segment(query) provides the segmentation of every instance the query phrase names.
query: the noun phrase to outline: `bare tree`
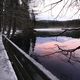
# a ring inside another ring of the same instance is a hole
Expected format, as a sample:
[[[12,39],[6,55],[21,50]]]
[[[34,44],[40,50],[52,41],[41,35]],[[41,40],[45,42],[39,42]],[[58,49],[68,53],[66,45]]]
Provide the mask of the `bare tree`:
[[[19,4],[19,0],[7,0],[9,1],[6,0],[2,3],[4,3],[4,7],[3,20],[3,26],[4,24],[3,29],[3,34],[5,29],[7,30],[7,37],[10,37],[11,30],[12,30],[12,34],[11,37],[13,37],[16,31],[16,28],[18,28],[22,26],[26,29],[23,30],[26,30],[28,26],[29,28],[31,26],[30,22],[29,11],[28,5],[28,1],[24,2],[26,1],[22,0],[22,4]]]
[[[54,17],[54,19],[56,19],[60,17],[61,14],[63,14],[63,16],[62,17],[64,17],[67,13],[69,11],[70,8],[73,8],[73,9],[76,8],[75,12],[72,15],[70,18],[73,18],[73,16],[76,16],[77,14],[79,14],[79,11],[80,11],[80,1],[79,0],[57,0],[57,1],[51,0],[52,1],[52,3],[46,5],[46,3],[45,3],[47,0],[32,0],[34,2],[31,4],[36,5],[35,7],[33,6],[33,8],[38,8],[36,9],[35,13],[37,13],[37,15],[39,15],[51,11],[51,16]],[[56,14],[56,16],[54,17],[53,13],[56,12],[54,11],[55,7],[57,7],[58,5],[60,5],[60,4],[62,5],[61,3],[64,3],[63,6],[60,8],[59,12]],[[41,3],[39,8],[39,5],[37,5],[36,3]],[[41,6],[42,8],[40,8]],[[63,12],[65,10],[65,12]],[[35,3],[35,4],[34,3]],[[42,6],[43,6],[43,7]],[[49,15],[50,15],[50,14]]]
[[[3,10],[3,4],[4,0],[1,0],[0,3],[0,33],[1,31],[2,24],[2,20]]]

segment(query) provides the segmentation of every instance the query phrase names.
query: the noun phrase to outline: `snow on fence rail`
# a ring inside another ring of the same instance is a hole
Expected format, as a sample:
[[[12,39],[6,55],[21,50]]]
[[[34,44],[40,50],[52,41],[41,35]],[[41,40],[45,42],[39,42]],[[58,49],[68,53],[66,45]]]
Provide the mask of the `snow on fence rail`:
[[[9,39],[4,35],[2,35],[3,39],[3,42],[8,53],[8,55],[11,61],[17,76],[19,80],[27,80],[25,79],[30,80],[59,80],[59,79],[55,77],[52,73],[45,68],[39,63],[36,61],[26,53],[22,50],[15,44]]]

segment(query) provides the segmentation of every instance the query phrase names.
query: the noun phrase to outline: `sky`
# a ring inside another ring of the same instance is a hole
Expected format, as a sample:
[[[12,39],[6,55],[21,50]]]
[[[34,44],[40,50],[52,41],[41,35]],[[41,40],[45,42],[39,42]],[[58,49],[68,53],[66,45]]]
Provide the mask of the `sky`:
[[[35,10],[35,13],[39,13],[36,15],[36,19],[39,20],[61,20],[59,21],[66,20],[79,19],[80,11],[79,10],[80,8],[79,3],[80,5],[80,1],[76,2],[76,0],[63,0],[56,5],[57,4],[50,5],[48,5],[59,1],[61,0],[33,0],[33,3],[31,5],[31,9]],[[50,8],[53,7],[52,9]]]

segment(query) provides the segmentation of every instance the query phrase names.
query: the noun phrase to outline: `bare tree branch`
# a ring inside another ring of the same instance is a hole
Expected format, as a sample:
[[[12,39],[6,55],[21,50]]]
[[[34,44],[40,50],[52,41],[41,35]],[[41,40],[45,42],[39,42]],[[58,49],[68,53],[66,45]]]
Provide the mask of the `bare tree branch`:
[[[49,11],[56,7],[58,4],[55,4],[54,6],[47,10],[43,12],[39,12],[38,14],[41,14]]]
[[[58,14],[55,18],[56,20],[60,14],[63,10],[67,4],[69,0],[67,0],[67,1],[62,8]]]
[[[58,5],[58,3],[62,2],[63,0],[58,1],[54,3],[51,3],[51,4],[44,6],[44,8],[42,10],[44,10],[46,7],[52,6],[51,8],[45,11],[42,12],[40,12],[38,14],[41,14],[49,11],[51,10]],[[53,6],[52,5],[53,5]]]
[[[44,57],[56,54],[56,53],[60,53],[66,56],[66,58],[69,54],[68,61],[69,63],[71,59],[72,61],[73,59],[71,58],[74,57],[73,54],[76,50],[80,49],[80,46],[77,47],[73,49],[62,49],[58,44],[54,44],[58,47],[59,50],[53,53],[45,55],[36,55],[39,57]],[[75,60],[73,61],[77,61],[80,62],[79,60]],[[76,58],[76,57],[75,56],[75,58]]]
[[[44,8],[49,7],[51,5],[57,4],[63,1],[64,0],[61,0],[57,1],[57,2],[46,5]]]
[[[74,17],[78,12],[79,14],[80,9],[78,9],[73,15],[71,18]]]
[[[71,1],[68,7],[67,8],[66,12],[64,13],[64,17],[66,15],[69,9],[73,4],[75,1],[71,0]],[[73,2],[72,3],[72,1],[73,1]]]

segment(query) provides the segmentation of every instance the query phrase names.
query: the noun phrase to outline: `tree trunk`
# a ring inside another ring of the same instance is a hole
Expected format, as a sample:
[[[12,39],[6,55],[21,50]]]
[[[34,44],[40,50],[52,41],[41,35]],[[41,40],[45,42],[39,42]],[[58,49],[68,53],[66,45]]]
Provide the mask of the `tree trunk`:
[[[13,37],[16,31],[16,18],[14,18],[13,23],[13,28],[12,26],[13,30],[12,28],[12,33],[11,37]]]
[[[0,33],[1,31],[2,25],[2,21],[3,9],[3,1],[5,0],[0,0]]]
[[[9,19],[9,23],[8,27],[7,36],[9,39],[11,30],[12,22],[12,16],[10,16]]]

